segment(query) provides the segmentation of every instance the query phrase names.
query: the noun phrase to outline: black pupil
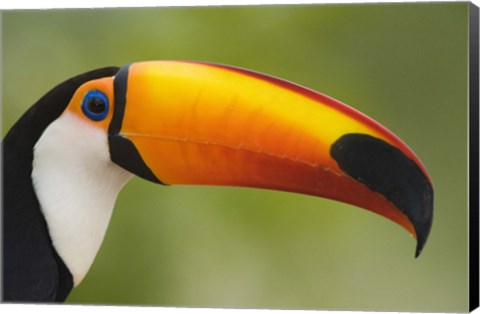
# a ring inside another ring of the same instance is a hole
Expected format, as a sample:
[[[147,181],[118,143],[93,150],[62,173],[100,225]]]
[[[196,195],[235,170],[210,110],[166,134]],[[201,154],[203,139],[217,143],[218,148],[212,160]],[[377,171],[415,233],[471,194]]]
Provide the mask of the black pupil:
[[[105,110],[105,103],[103,99],[96,97],[94,97],[88,101],[87,106],[88,110],[92,112],[92,113],[99,114],[104,112]]]

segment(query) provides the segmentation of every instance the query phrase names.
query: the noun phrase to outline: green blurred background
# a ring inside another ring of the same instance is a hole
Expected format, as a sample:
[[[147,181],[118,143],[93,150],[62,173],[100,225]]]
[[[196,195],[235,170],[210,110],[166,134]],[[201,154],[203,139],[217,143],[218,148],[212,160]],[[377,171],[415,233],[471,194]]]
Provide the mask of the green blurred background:
[[[404,140],[421,158],[433,179],[435,190],[435,218],[430,238],[420,258],[414,259],[415,241],[400,227],[375,214],[333,201],[294,194],[248,189],[179,186],[163,187],[134,178],[120,194],[104,243],[89,273],[81,285],[74,289],[67,303],[120,304],[204,307],[324,309],[458,312],[467,310],[468,293],[467,232],[467,3],[326,5],[114,9],[2,12],[3,60],[3,130],[4,134],[28,107],[56,84],[79,73],[99,67],[155,59],[188,59],[230,64],[275,75],[323,92],[360,110],[386,126]]]

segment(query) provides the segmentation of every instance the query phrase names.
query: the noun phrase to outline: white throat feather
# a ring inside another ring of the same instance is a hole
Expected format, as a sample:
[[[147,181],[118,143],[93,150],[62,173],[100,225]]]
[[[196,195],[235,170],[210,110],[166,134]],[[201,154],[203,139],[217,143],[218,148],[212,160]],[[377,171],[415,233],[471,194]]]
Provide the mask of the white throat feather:
[[[92,125],[71,113],[66,111],[46,129],[36,144],[34,150],[32,178],[35,190],[43,212],[54,247],[72,274],[75,287],[81,282],[88,271],[100,247],[107,229],[119,191],[133,175],[115,164],[110,160],[107,135],[105,131]]]

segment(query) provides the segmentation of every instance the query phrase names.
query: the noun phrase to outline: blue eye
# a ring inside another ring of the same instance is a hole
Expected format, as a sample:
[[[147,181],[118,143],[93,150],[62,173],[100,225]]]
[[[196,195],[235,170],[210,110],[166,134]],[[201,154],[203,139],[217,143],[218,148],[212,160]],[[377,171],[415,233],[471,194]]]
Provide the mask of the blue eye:
[[[82,103],[82,110],[85,115],[89,118],[95,121],[99,121],[103,120],[107,116],[109,108],[108,98],[105,94],[100,91],[96,90],[90,90],[85,96]]]

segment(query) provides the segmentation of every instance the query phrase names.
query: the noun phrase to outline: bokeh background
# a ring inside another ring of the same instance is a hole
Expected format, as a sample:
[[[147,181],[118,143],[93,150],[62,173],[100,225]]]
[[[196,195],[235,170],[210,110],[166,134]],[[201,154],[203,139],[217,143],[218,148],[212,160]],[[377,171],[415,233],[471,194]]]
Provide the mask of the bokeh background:
[[[121,192],[103,245],[87,277],[69,296],[67,303],[150,305],[200,307],[369,310],[459,312],[466,310],[468,301],[467,225],[467,3],[319,5],[119,9],[2,12],[3,110],[3,135],[27,108],[56,84],[79,73],[99,67],[156,59],[186,59],[224,63],[256,70],[287,79],[330,95],[362,111],[386,126],[404,140],[421,158],[433,179],[435,191],[435,218],[430,238],[421,256],[414,259],[415,241],[400,227],[375,214],[335,201],[287,193],[240,188],[175,186],[164,187],[134,178]]]

